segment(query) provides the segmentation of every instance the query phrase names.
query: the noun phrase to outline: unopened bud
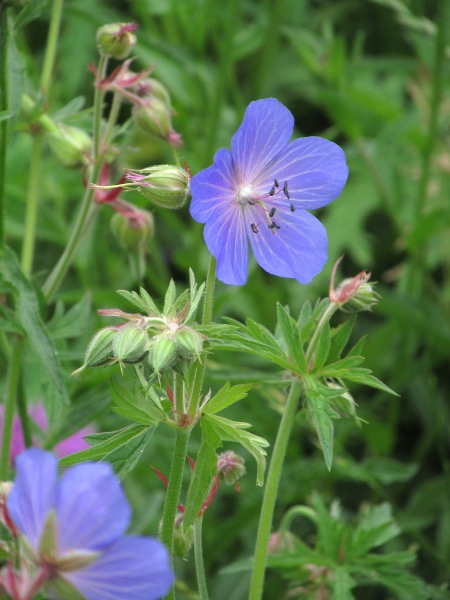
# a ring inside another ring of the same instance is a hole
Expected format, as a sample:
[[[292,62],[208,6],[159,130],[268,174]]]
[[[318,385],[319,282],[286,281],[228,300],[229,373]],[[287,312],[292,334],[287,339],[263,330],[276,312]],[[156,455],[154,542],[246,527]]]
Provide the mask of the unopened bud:
[[[293,551],[295,547],[295,537],[288,531],[282,532],[276,532],[272,533],[269,539],[268,548],[268,554],[277,554],[284,551]]]
[[[245,463],[243,458],[232,451],[228,451],[218,455],[217,466],[217,471],[219,478],[229,485],[234,485],[246,472]]]
[[[185,558],[189,551],[192,546],[194,537],[194,528],[192,525],[184,532],[181,524],[176,526],[174,532],[174,548],[176,555],[180,558]]]
[[[176,345],[173,339],[166,337],[157,337],[151,349],[149,357],[151,364],[156,372],[159,373],[170,367],[173,363],[176,357]]]
[[[189,193],[189,176],[184,169],[171,165],[159,165],[136,171],[128,171],[125,178],[132,183],[123,185],[126,187],[136,187],[138,191],[154,204],[165,208],[176,209],[180,208],[186,203]]]
[[[171,101],[169,93],[165,86],[160,82],[156,79],[152,78],[147,78],[137,82],[134,87],[134,90],[137,96],[141,98],[147,98],[151,96],[156,98],[166,105],[166,107],[170,107]]]
[[[143,359],[148,350],[148,343],[149,341],[147,333],[143,330],[132,325],[122,327],[117,333],[112,344],[114,357],[121,362],[130,363],[136,363]]]
[[[182,354],[187,358],[195,356],[199,357],[202,349],[203,341],[203,336],[199,333],[192,329],[187,327],[182,327],[176,334],[175,338],[176,342],[179,346]]]
[[[133,32],[137,29],[136,23],[112,23],[100,27],[97,32],[97,44],[100,54],[113,57],[119,60],[126,58],[136,43],[136,37]]]
[[[86,351],[84,365],[84,367],[93,367],[105,364],[113,355],[113,349],[112,347],[113,341],[118,332],[118,330],[114,327],[105,327],[97,332],[92,339]]]
[[[111,230],[114,236],[125,250],[132,252],[146,246],[153,236],[154,232],[154,220],[152,214],[146,211],[140,210],[136,210],[128,216],[123,215],[118,212],[114,214],[111,220]]]
[[[136,125],[146,133],[168,140],[172,130],[171,113],[170,106],[159,98],[150,96],[145,104],[135,106],[133,112],[133,117]]]
[[[90,158],[92,150],[92,142],[90,136],[84,131],[75,127],[59,123],[57,124],[58,130],[46,134],[46,139],[52,152],[60,163],[67,167],[72,167],[74,168],[86,165],[90,162]]]

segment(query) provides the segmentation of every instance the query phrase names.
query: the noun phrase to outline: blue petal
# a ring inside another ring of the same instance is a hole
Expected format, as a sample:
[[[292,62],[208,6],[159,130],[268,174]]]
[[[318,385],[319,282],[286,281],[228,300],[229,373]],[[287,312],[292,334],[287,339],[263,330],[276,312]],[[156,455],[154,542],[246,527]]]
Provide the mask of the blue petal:
[[[228,209],[229,205],[234,203],[238,192],[238,186],[237,179],[231,155],[227,149],[223,148],[217,152],[214,158],[214,164],[210,167],[202,171],[193,177],[190,184],[190,189],[192,196],[190,211],[193,218],[200,223],[204,223],[223,211]]]
[[[259,225],[259,233],[250,236],[250,242],[257,261],[261,267],[271,274],[284,277],[297,279],[301,284],[309,283],[313,277],[321,271],[327,260],[327,238],[325,228],[317,219],[307,212],[299,210],[293,213],[288,210],[283,211],[277,210],[275,221],[281,227],[273,233],[266,225]]]
[[[72,549],[78,549],[99,550],[115,541],[123,535],[129,523],[131,514],[130,508],[119,482],[108,463],[87,463],[70,468],[62,477],[58,486],[55,506],[58,526],[58,547],[60,555]]]
[[[319,137],[308,137],[295,140],[288,145],[266,168],[260,175],[256,184],[258,192],[263,193],[269,190],[273,184],[274,179],[278,179],[281,187],[287,180],[291,200],[298,208],[305,209],[319,208],[334,200],[341,192],[349,175],[343,150],[333,142]]]
[[[292,134],[294,125],[294,118],[288,109],[276,99],[270,98],[249,103],[243,122],[234,135],[231,141],[231,150],[239,178],[239,182],[243,184],[250,184],[273,158],[283,150],[288,143]]]
[[[173,583],[173,575],[171,571],[167,551],[161,543],[154,539],[128,536],[122,539],[115,544],[108,550],[94,563],[88,567],[74,572],[60,573],[89,600],[156,600],[165,596],[169,591]]]
[[[21,453],[16,459],[15,464],[17,472],[13,488],[7,500],[7,505],[10,516],[18,528],[29,540],[33,548],[37,550],[43,526],[48,513],[54,506],[57,477],[57,458],[50,453],[33,448]]]
[[[204,238],[207,246],[212,255],[217,259],[217,264],[216,273],[219,280],[227,284],[234,285],[242,285],[246,283],[248,266],[248,245],[245,220],[243,216],[243,211],[241,206],[235,203],[228,211],[209,220],[206,224],[204,230]]]

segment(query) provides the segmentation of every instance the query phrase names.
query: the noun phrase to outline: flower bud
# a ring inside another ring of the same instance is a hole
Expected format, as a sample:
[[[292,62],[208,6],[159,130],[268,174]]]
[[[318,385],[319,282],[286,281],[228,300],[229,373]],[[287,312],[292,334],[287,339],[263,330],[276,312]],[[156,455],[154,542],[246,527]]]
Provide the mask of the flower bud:
[[[168,138],[172,128],[170,108],[167,104],[157,97],[150,97],[145,104],[135,106],[133,113],[134,120],[137,126],[147,133],[164,139]]]
[[[147,78],[137,82],[134,86],[134,90],[137,96],[141,98],[145,98],[152,97],[156,98],[166,105],[166,107],[170,107],[171,101],[169,93],[165,86],[161,82],[156,79],[152,78]]]
[[[74,168],[86,165],[90,162],[90,158],[92,151],[92,142],[90,136],[84,131],[78,128],[58,123],[58,131],[46,134],[46,139],[52,152],[60,163],[67,167],[72,167]]]
[[[136,37],[133,32],[137,29],[136,23],[112,23],[100,27],[97,32],[97,44],[100,54],[113,57],[119,60],[126,58],[136,43]]]
[[[175,527],[174,534],[174,549],[177,556],[182,559],[185,558],[189,551],[192,546],[194,537],[194,528],[192,525],[184,532],[182,525],[180,525]]]
[[[189,358],[193,356],[197,356],[199,358],[203,343],[203,336],[199,333],[193,329],[186,327],[182,327],[176,334],[175,340],[185,358]]]
[[[219,478],[229,485],[234,485],[246,472],[245,463],[243,458],[232,451],[228,451],[218,455],[217,466],[217,471]]]
[[[130,252],[137,250],[145,246],[152,239],[154,232],[154,220],[152,214],[146,211],[136,210],[129,216],[125,216],[118,212],[114,214],[111,220],[111,231],[124,249]]]
[[[112,347],[113,341],[118,332],[118,330],[114,327],[105,327],[97,332],[92,339],[86,351],[84,364],[83,367],[93,367],[105,364],[113,355],[113,351]]]
[[[140,193],[153,203],[164,208],[176,209],[180,208],[186,203],[189,193],[189,177],[185,170],[179,167],[171,165],[160,165],[136,171],[128,171],[125,177],[128,181],[133,182],[128,187],[136,187]]]
[[[176,345],[173,339],[166,337],[157,337],[151,349],[149,357],[150,362],[154,370],[159,373],[170,367],[173,363],[176,357]]]
[[[373,284],[368,283],[371,274],[363,271],[354,277],[343,280],[335,290],[334,287],[334,278],[337,267],[342,258],[341,256],[336,262],[333,268],[331,277],[329,294],[330,302],[342,308],[345,304],[345,310],[350,311],[358,311],[371,310],[372,306],[378,303],[379,296],[373,289]]]
[[[149,341],[147,333],[143,330],[132,325],[122,327],[117,333],[112,344],[114,357],[121,362],[130,363],[135,363],[141,361],[148,350],[148,343]]]

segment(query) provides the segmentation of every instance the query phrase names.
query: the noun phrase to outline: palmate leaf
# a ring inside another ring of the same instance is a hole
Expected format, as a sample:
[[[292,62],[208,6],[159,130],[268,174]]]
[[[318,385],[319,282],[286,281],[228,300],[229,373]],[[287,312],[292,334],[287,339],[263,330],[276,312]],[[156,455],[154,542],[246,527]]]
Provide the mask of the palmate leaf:
[[[246,397],[249,391],[253,386],[253,384],[239,384],[231,387],[230,383],[228,381],[208,402],[204,408],[203,413],[211,415],[219,412],[234,403]]]
[[[332,409],[327,399],[316,393],[307,387],[305,391],[307,399],[307,406],[318,435],[319,440],[323,453],[327,469],[331,470],[333,455],[334,427],[332,419],[340,417],[337,412]]]
[[[114,404],[114,411],[119,414],[133,421],[146,425],[156,425],[165,419],[165,414],[163,410],[157,406],[151,401],[147,399],[145,395],[139,390],[132,392],[117,382],[111,381],[111,393]]]
[[[217,468],[217,457],[216,450],[222,445],[221,440],[215,429],[214,425],[206,419],[202,418],[200,421],[202,432],[202,440],[194,471],[188,490],[186,502],[186,511],[183,518],[183,527],[186,531],[193,523],[202,508],[212,484]]]
[[[253,455],[257,463],[257,485],[262,486],[264,481],[264,475],[266,463],[266,452],[264,448],[270,445],[265,439],[250,433],[246,431],[251,425],[247,423],[237,422],[214,415],[203,415],[203,419],[206,419],[209,424],[213,427],[215,432],[221,441],[227,441],[240,443],[245,448]]]

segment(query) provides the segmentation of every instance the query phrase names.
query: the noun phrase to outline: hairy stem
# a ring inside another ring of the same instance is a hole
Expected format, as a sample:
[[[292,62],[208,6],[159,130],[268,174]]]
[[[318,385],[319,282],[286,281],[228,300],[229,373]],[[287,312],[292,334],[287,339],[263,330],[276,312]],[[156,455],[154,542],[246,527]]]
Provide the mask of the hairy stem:
[[[208,596],[204,566],[202,544],[202,528],[203,516],[198,516],[194,522],[194,548],[195,562],[197,578],[198,588],[200,600],[208,600]]]
[[[263,589],[266,565],[267,551],[272,525],[275,506],[284,459],[298,403],[304,384],[299,380],[293,380],[290,389],[283,415],[279,427],[275,443],[265,486],[263,501],[260,516],[255,549],[253,570],[250,588],[249,600],[261,600]]]
[[[0,1],[0,113],[8,111],[8,63],[7,59],[8,53],[8,11],[5,3]],[[0,254],[5,246],[5,189],[6,163],[8,136],[8,119],[0,120]]]

